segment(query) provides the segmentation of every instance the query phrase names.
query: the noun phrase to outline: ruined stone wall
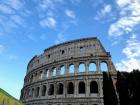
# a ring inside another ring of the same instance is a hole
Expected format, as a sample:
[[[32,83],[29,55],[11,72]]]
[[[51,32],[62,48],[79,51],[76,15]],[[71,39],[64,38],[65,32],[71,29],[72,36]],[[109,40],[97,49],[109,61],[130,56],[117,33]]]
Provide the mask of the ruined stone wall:
[[[40,55],[33,57],[31,61],[29,63],[27,69],[27,73],[24,80],[24,86],[21,92],[21,100],[27,105],[103,105],[103,93],[102,86],[103,78],[102,73],[104,70],[113,73],[117,72],[111,60],[111,56],[109,52],[106,52],[102,45],[98,39],[94,37],[95,38],[87,38],[75,40],[56,45],[44,50],[44,53]],[[102,64],[106,65],[106,69],[102,68]]]

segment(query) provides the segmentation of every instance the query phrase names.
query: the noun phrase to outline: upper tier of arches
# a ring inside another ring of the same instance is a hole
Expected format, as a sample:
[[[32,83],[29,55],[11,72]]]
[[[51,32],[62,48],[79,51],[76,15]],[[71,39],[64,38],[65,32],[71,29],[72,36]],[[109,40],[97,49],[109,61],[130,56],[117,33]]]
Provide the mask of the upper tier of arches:
[[[33,57],[29,63],[27,69],[27,73],[28,73],[39,67],[41,67],[42,65],[51,64],[49,63],[59,62],[63,60],[73,59],[74,58],[85,57],[89,56],[90,57],[98,57],[103,56],[110,57],[110,53],[106,52],[104,48],[98,39],[93,37],[94,38],[88,38],[80,39],[72,41],[66,42],[65,43],[56,45],[45,50],[43,54]]]
[[[101,73],[105,71],[109,71],[110,70],[110,66],[109,66],[108,62],[103,61],[101,62],[95,62],[91,61],[93,62],[81,62],[77,64],[75,63],[64,64],[60,65],[56,65],[51,67],[46,67],[45,69],[34,71],[36,72],[33,72],[26,76],[25,81],[25,85],[41,80],[54,78],[62,76],[75,75],[79,75],[84,73],[88,74],[90,73],[92,74]]]

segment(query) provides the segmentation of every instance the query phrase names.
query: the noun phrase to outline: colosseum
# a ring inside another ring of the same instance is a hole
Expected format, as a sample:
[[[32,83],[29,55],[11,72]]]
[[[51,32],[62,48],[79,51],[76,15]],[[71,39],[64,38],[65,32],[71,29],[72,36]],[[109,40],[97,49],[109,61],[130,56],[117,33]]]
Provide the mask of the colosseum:
[[[20,99],[26,104],[24,105],[104,105],[103,96],[103,71],[107,71],[113,74],[117,73],[116,72],[115,66],[112,62],[110,53],[106,51],[100,41],[95,37],[89,37],[91,38],[86,38],[74,40],[66,42],[56,45],[53,46],[44,50],[44,53],[40,55],[34,56],[28,64],[27,68],[27,72],[24,81],[24,85],[21,91],[21,95]],[[116,78],[115,74],[113,77],[114,82]]]

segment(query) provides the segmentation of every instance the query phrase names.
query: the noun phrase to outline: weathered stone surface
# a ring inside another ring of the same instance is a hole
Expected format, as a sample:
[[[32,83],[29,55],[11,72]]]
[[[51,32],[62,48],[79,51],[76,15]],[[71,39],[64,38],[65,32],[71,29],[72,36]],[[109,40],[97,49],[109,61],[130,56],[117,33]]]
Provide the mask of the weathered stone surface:
[[[103,105],[103,92],[102,87],[103,77],[102,72],[104,68],[102,69],[101,67],[104,62],[107,66],[107,70],[113,74],[114,74],[114,79],[113,79],[115,82],[116,75],[115,77],[116,70],[111,60],[111,56],[109,52],[106,52],[106,51],[99,40],[95,37],[91,38],[87,38],[75,40],[56,45],[44,50],[44,53],[40,55],[33,57],[31,61],[29,63],[27,69],[27,73],[24,80],[24,85],[22,90],[21,91],[21,100],[27,105]]]

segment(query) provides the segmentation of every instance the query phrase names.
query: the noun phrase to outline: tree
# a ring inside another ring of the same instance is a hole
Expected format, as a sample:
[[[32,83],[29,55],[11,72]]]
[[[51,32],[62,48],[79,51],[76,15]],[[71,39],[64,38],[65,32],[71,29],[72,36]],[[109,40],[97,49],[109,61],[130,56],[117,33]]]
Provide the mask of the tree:
[[[126,81],[126,77],[127,77],[128,73],[124,72],[126,73],[121,73],[118,71],[117,74],[117,79],[116,88],[119,95],[120,103],[120,105],[130,105],[130,100],[128,92],[128,85]],[[124,76],[123,74],[124,74],[126,75]]]
[[[103,72],[103,89],[104,101],[104,105],[118,105],[118,102],[116,92],[114,88],[113,82],[110,74],[108,77],[108,74],[105,72]]]

